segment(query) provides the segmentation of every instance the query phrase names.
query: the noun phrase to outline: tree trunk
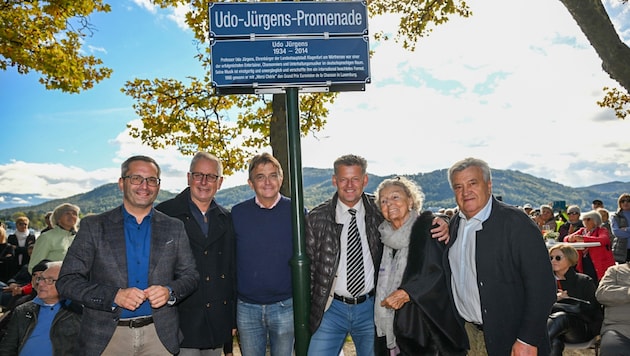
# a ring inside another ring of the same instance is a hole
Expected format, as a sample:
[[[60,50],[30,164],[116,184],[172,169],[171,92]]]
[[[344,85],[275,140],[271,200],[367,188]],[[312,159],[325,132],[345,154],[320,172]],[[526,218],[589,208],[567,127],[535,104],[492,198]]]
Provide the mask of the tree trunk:
[[[630,61],[630,49],[619,37],[601,1],[602,0],[560,0],[570,13],[595,50],[602,61],[602,67],[605,72],[609,74],[611,78],[617,81],[626,91],[630,92]]]
[[[284,174],[283,184],[280,190],[280,193],[290,198],[291,194],[289,172],[288,141],[286,102],[286,94],[273,94],[272,106],[273,113],[272,114],[270,126],[270,144],[272,148],[273,155],[281,164]]]

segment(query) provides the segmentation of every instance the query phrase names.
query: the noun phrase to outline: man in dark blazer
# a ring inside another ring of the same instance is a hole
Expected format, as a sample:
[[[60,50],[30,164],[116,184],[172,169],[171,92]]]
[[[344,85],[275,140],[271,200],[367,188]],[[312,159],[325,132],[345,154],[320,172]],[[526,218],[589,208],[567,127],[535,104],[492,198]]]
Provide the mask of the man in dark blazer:
[[[519,209],[505,204],[492,197],[492,180],[489,166],[485,161],[473,158],[468,158],[454,164],[448,171],[448,178],[461,212],[451,220],[450,230],[451,236],[444,258],[449,290],[452,294],[456,310],[466,323],[468,333],[475,340],[474,333],[482,333],[488,355],[492,356],[517,355],[549,355],[550,347],[546,324],[552,306],[556,299],[556,286],[548,254],[540,231],[530,218]]]
[[[215,156],[206,152],[197,152],[191,161],[187,175],[188,187],[174,198],[157,205],[156,209],[180,220],[184,223],[198,271],[201,276],[198,289],[178,305],[183,340],[180,346],[180,356],[196,355],[221,356],[224,343],[232,343],[232,330],[236,328],[235,265],[235,240],[230,213],[224,208],[216,203],[214,197],[223,182],[222,162]]]
[[[99,215],[89,216],[82,220],[80,229],[67,253],[56,285],[61,295],[85,305],[78,346],[81,355],[127,355],[139,353],[155,355],[170,355],[179,353],[180,335],[177,309],[173,305],[187,296],[196,288],[199,278],[183,223],[152,208],[159,191],[160,179],[160,168],[152,158],[144,156],[132,156],[123,163],[118,184],[123,194],[122,206]]]

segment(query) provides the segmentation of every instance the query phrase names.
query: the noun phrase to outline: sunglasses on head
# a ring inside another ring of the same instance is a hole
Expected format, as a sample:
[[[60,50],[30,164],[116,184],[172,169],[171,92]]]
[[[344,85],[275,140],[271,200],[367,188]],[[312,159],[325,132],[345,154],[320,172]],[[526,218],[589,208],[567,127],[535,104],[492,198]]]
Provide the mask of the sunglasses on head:
[[[555,258],[556,261],[560,261],[563,257],[564,256],[558,255],[554,256],[550,256],[550,259],[552,262]]]

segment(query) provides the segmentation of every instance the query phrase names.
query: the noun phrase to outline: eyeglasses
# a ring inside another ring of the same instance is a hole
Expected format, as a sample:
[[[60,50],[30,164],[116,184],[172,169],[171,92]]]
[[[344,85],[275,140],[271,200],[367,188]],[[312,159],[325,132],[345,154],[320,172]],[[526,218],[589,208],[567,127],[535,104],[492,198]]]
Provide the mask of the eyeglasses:
[[[280,179],[280,175],[277,173],[271,173],[270,175],[266,176],[263,174],[259,174],[253,177],[256,182],[263,182],[267,180],[272,181],[277,181]]]
[[[579,213],[577,212],[569,212],[568,215],[579,215]]]
[[[550,260],[553,261],[555,259],[557,261],[561,261],[563,257],[562,255],[557,255],[555,256],[550,256]]]
[[[591,218],[583,218],[585,219],[581,219],[584,221],[591,221]]]
[[[45,284],[50,285],[54,284],[57,280],[50,277],[37,277],[36,280],[37,283],[44,281]]]
[[[621,198],[620,203],[626,203],[630,202],[630,199],[622,199]]]
[[[129,179],[132,185],[141,185],[146,181],[148,186],[156,187],[160,184],[161,180],[160,178],[153,177],[149,177],[145,178],[139,175],[131,175],[127,176],[123,176],[122,178],[125,179]]]
[[[211,173],[207,174],[206,174],[199,172],[189,172],[195,182],[202,182],[205,177],[206,182],[212,183],[216,182],[220,176]]]

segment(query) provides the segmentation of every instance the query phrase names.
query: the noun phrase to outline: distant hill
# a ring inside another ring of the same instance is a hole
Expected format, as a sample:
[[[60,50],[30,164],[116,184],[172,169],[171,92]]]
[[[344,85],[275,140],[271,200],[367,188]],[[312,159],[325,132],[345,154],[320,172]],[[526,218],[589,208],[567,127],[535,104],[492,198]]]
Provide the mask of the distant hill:
[[[542,204],[565,201],[567,205],[576,204],[583,210],[590,210],[592,199],[601,199],[609,210],[616,210],[618,196],[624,192],[630,192],[630,182],[613,182],[578,188],[573,188],[551,181],[513,170],[493,170],[493,191],[495,196],[501,196],[506,203],[514,205],[529,203],[536,207]],[[57,199],[30,206],[15,207],[0,210],[0,220],[8,220],[15,212],[23,212],[30,216],[43,214],[64,202],[69,202],[80,206],[82,214],[100,213],[120,205],[122,197],[116,183],[110,183],[99,187],[89,192],[61,199]],[[443,169],[427,173],[420,173],[406,176],[419,184],[425,193],[424,209],[435,209],[455,206],[453,195],[446,178],[447,170]],[[303,168],[303,179],[304,206],[309,209],[330,198],[335,190],[331,183],[332,169]],[[215,199],[221,204],[228,208],[243,200],[253,197],[253,191],[246,185],[219,190]],[[374,192],[381,181],[392,176],[369,175],[369,183],[365,190],[367,192]],[[176,193],[161,191],[156,201],[160,202],[172,198]]]

